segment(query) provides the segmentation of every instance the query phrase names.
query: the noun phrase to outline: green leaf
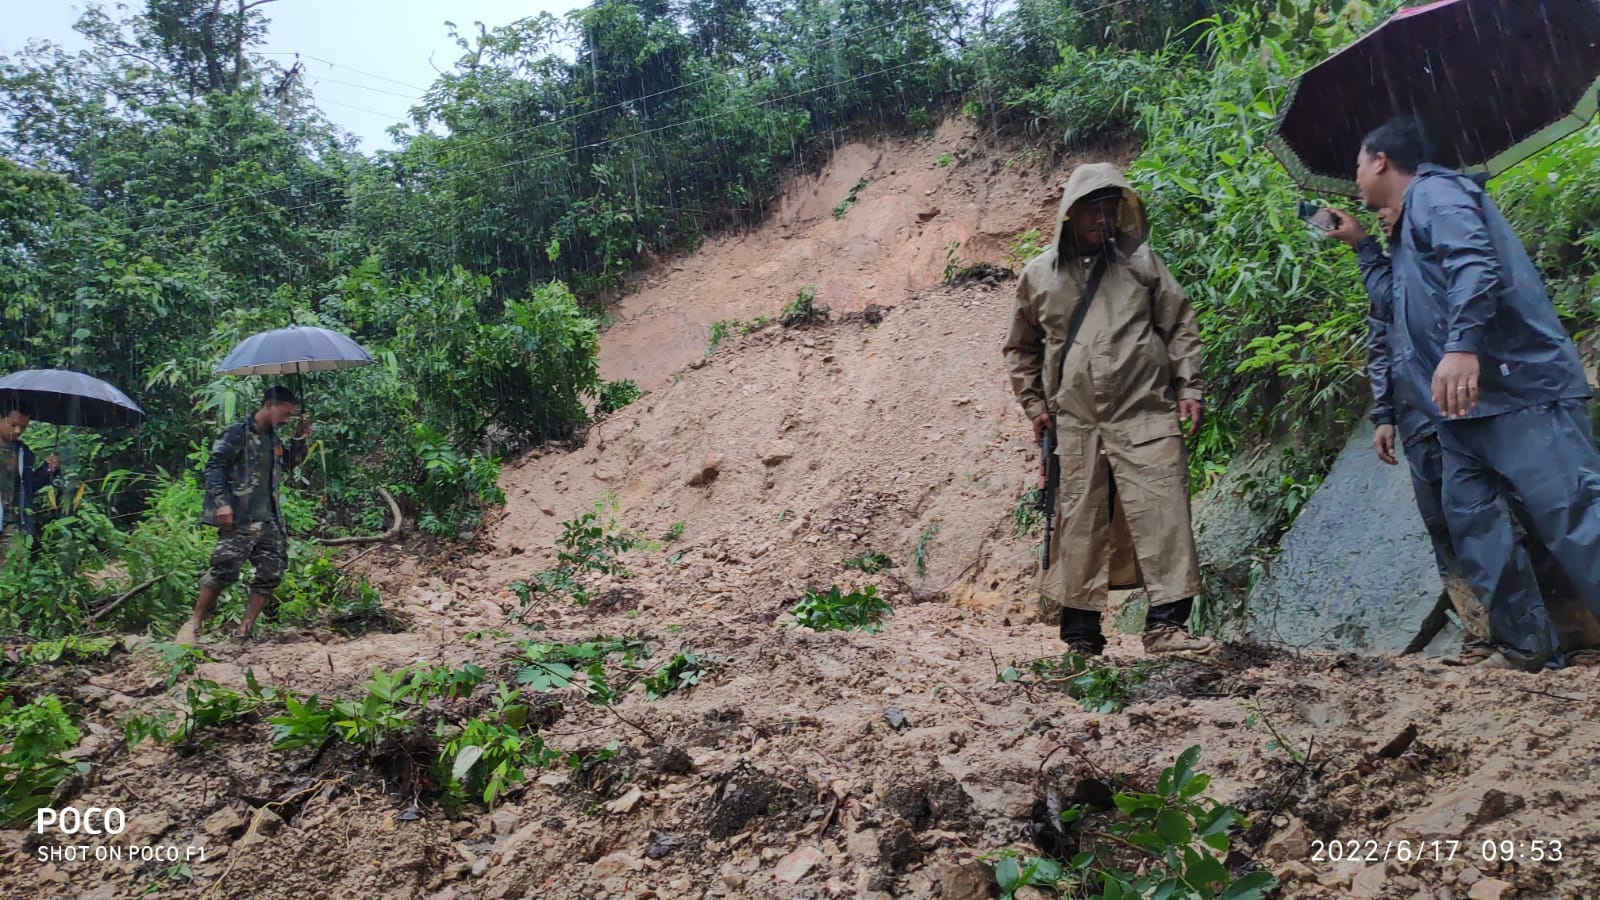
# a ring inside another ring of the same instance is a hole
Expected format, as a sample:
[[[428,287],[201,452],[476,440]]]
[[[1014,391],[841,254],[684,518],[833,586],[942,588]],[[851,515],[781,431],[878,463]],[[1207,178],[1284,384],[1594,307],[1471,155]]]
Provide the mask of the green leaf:
[[[1217,896],[1217,900],[1264,900],[1268,892],[1277,887],[1278,881],[1270,872],[1259,870],[1241,877]]]
[[[1011,897],[1022,883],[1020,869],[1017,860],[1012,856],[1003,856],[996,861],[994,870],[996,881],[1003,895]]]
[[[1190,820],[1186,814],[1177,810],[1170,809],[1164,811],[1158,816],[1156,828],[1159,835],[1170,843],[1177,845],[1187,844],[1193,837]]]

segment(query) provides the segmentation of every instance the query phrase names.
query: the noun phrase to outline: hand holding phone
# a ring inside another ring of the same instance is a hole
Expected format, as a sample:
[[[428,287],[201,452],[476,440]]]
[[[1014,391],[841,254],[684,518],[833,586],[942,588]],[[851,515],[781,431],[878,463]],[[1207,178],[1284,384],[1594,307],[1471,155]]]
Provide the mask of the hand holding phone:
[[[1310,226],[1320,232],[1325,233],[1332,231],[1336,227],[1337,222],[1329,210],[1320,207],[1306,200],[1299,200],[1297,206],[1297,215]]]

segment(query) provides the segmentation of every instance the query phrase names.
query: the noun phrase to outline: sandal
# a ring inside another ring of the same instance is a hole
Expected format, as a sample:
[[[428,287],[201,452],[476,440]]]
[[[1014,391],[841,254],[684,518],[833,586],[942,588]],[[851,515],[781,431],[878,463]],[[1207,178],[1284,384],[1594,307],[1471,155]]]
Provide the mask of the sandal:
[[[1495,649],[1491,643],[1476,641],[1464,641],[1460,652],[1456,658],[1443,660],[1445,665],[1456,666],[1475,666],[1483,663],[1495,654]]]
[[[1591,667],[1600,666],[1600,648],[1583,648],[1570,651],[1566,654],[1566,662],[1569,667]]]

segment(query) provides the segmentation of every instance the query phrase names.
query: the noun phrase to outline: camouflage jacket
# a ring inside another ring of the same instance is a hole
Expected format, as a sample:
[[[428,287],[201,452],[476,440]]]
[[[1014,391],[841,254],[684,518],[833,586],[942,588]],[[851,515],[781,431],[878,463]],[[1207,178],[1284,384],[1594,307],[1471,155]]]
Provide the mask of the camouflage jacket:
[[[216,512],[224,503],[232,507],[235,523],[242,524],[248,521],[251,497],[260,477],[271,478],[270,489],[274,518],[282,525],[278,496],[283,474],[299,465],[307,456],[307,442],[303,439],[294,439],[285,444],[273,432],[265,435],[266,459],[260,458],[262,444],[248,439],[255,426],[253,417],[245,417],[228,426],[216,439],[204,471],[205,492],[202,522],[211,525],[216,525]]]

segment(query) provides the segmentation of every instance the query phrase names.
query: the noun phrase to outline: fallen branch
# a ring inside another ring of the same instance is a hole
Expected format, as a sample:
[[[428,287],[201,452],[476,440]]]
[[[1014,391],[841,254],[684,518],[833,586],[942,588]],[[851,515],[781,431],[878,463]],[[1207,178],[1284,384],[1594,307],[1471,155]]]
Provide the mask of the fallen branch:
[[[86,618],[85,624],[92,624],[101,618],[114,611],[126,602],[163,580],[167,576],[163,575],[152,578],[141,584],[127,591],[103,607]]]
[[[384,534],[376,536],[360,536],[333,538],[318,538],[315,542],[324,546],[348,546],[352,545],[387,542],[398,536],[403,526],[403,517],[398,503],[386,489],[380,487],[376,490],[386,502],[392,514],[392,524]]]

